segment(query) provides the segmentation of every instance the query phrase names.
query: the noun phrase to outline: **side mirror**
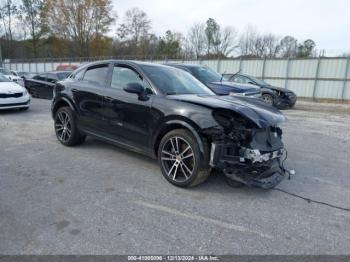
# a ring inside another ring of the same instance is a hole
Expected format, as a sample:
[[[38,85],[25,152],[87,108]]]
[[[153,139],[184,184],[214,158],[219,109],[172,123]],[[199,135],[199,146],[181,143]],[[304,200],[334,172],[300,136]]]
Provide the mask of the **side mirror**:
[[[147,95],[145,94],[145,90],[143,86],[139,83],[135,82],[131,83],[128,83],[126,87],[122,88],[125,89],[123,90],[129,93],[137,94],[140,100],[147,100]]]
[[[250,81],[249,80],[248,84],[255,85],[256,85],[254,82]]]

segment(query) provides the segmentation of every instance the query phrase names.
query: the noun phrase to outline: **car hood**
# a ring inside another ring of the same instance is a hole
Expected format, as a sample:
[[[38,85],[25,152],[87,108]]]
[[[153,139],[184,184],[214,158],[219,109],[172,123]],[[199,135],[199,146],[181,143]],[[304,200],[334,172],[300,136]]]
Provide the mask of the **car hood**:
[[[259,92],[260,90],[259,88],[253,85],[247,84],[240,84],[232,82],[224,81],[220,82],[211,82],[206,84],[212,89],[214,89],[214,92],[221,95],[228,94],[231,92],[241,93],[252,92]]]
[[[7,93],[14,92],[12,93],[23,92],[24,90],[24,88],[18,84],[14,82],[10,81],[11,82],[0,82],[0,93]]]
[[[285,116],[277,109],[267,104],[260,99],[240,96],[218,96],[198,95],[187,95],[171,95],[167,98],[180,101],[199,105],[214,109],[226,109],[231,110],[249,119],[259,127],[264,128],[271,126],[276,126],[280,123],[286,120]]]
[[[282,92],[294,92],[290,90],[289,89],[280,87],[272,86],[263,86],[263,88],[266,88]]]
[[[21,79],[23,79],[21,77],[13,75],[3,75],[6,77],[11,80],[16,79],[16,80]]]

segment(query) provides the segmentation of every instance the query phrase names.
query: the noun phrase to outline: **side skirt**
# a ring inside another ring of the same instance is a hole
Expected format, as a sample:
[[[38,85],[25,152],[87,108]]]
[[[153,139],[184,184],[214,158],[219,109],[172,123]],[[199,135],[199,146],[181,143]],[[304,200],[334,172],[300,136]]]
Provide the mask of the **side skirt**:
[[[111,138],[103,136],[89,130],[85,129],[79,128],[79,131],[86,135],[91,136],[97,139],[120,147],[137,153],[144,155],[151,158],[156,159],[155,155],[150,151],[138,148],[138,147],[125,143]]]

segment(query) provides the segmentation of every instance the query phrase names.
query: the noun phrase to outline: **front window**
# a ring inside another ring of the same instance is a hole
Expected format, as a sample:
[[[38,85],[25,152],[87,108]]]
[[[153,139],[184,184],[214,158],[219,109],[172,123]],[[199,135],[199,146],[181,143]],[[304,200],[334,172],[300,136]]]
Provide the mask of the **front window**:
[[[117,89],[122,89],[126,87],[129,83],[138,83],[143,86],[143,82],[139,75],[134,71],[126,67],[115,66],[113,69],[112,79],[111,83],[111,87]]]
[[[210,68],[206,67],[194,67],[190,69],[194,76],[202,82],[205,83],[218,82],[222,80],[222,76],[218,73]]]
[[[170,95],[175,94],[195,94],[214,95],[212,91],[188,73],[180,69],[169,67],[164,66],[142,65],[142,68],[153,83],[161,90],[166,94]]]

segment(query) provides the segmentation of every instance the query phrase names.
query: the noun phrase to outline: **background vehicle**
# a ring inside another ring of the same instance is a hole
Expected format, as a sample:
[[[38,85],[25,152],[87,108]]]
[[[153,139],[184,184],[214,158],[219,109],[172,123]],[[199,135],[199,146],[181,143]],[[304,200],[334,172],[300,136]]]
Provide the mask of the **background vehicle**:
[[[292,91],[288,89],[272,86],[263,80],[255,78],[255,77],[243,74],[238,73],[236,74],[224,74],[223,76],[227,81],[231,81],[237,83],[246,83],[258,86],[262,89],[262,96],[264,101],[280,109],[293,108],[296,102],[297,98],[296,94]]]
[[[9,79],[15,82],[24,87],[24,82],[22,78],[18,76],[13,74],[9,69],[5,68],[0,68],[0,73]]]
[[[70,75],[72,71],[52,71],[54,72],[43,73],[35,76],[31,79],[26,79],[25,82],[25,86],[29,92],[32,96],[37,98],[52,99],[53,95],[53,88],[56,84],[59,81],[64,79]]]
[[[70,64],[62,64],[57,66],[55,71],[73,71],[78,68],[78,66]]]
[[[212,91],[191,75],[181,70],[167,66],[148,63],[108,60],[88,64],[73,72],[70,77],[56,84],[52,106],[52,114],[57,138],[63,145],[71,146],[84,142],[86,134],[111,143],[157,158],[164,177],[172,184],[183,187],[194,186],[206,180],[212,167],[222,171],[234,182],[271,189],[283,179],[285,171],[280,160],[284,152],[284,147],[281,140],[282,132],[278,125],[286,119],[281,112],[258,99],[241,96],[217,96]]]
[[[30,104],[30,96],[25,88],[16,83],[4,76],[4,75],[0,74],[0,110],[3,109],[19,109],[26,110],[29,108]]]
[[[195,65],[175,64],[166,64],[169,66],[175,67],[186,71],[191,74],[204,84],[210,88],[215,94],[220,95],[226,95],[235,94],[239,95],[255,97],[260,98],[261,96],[261,91],[255,86],[247,84],[238,84],[230,82],[224,81],[221,75],[208,67],[204,66]]]
[[[13,74],[17,76],[22,78],[23,79],[29,79],[35,76],[35,74],[29,72],[21,71],[11,71]]]

